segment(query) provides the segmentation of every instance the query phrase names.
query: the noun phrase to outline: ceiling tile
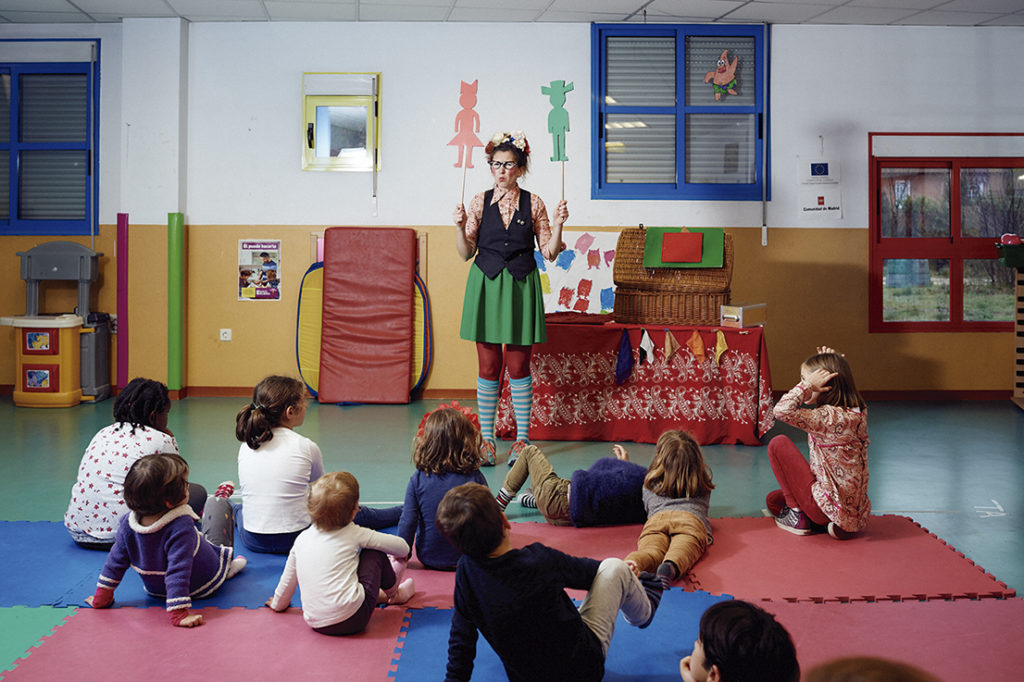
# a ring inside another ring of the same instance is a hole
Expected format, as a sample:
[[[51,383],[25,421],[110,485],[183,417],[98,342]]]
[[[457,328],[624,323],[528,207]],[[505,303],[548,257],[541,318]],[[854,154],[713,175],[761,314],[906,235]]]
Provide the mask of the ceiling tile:
[[[843,6],[828,11],[814,18],[814,23],[829,24],[849,24],[880,25],[889,24],[917,13],[917,10],[909,9],[899,9],[868,7],[859,7]]]
[[[92,16],[99,14],[125,16],[138,18],[151,17],[164,17],[177,16],[164,0],[75,0],[75,5],[84,12]]]
[[[166,0],[178,14],[191,21],[198,20],[232,21],[252,21],[267,20],[267,15],[260,0]]]
[[[930,11],[924,11],[894,22],[894,24],[932,26],[974,26],[991,20],[1002,15],[994,13],[964,12]]]
[[[360,0],[359,11],[359,20],[364,21],[445,21],[449,12],[449,7],[417,5],[418,6],[376,4],[368,5],[364,0]]]
[[[649,16],[654,15],[660,15],[670,17],[685,17],[703,20],[711,20],[716,19],[748,3],[732,0],[689,0],[682,2],[675,0],[655,0],[646,7]]]
[[[0,15],[8,21],[16,23],[73,23],[90,22],[91,20],[87,15],[77,11],[67,12],[48,12],[16,11],[0,10]]]
[[[982,12],[1003,13],[1010,13],[1024,10],[1024,0],[952,0],[951,2],[942,5],[939,9],[945,11]]]
[[[456,6],[451,12],[448,20],[455,21],[482,22],[531,22],[539,13],[538,9],[522,9],[505,7],[497,8],[481,8]]]
[[[898,0],[899,8],[917,9],[921,10],[930,9],[949,2],[949,0]],[[894,4],[893,0],[851,0],[847,5],[852,6],[881,7],[890,7]]]
[[[357,7],[355,3],[333,3],[329,4],[310,2],[286,2],[271,0],[267,0],[264,4],[271,21],[354,21],[358,18],[357,13]]]
[[[814,5],[795,3],[750,3],[726,16],[730,20],[742,20],[752,22],[787,23],[803,23],[831,10],[832,8],[820,5]]]

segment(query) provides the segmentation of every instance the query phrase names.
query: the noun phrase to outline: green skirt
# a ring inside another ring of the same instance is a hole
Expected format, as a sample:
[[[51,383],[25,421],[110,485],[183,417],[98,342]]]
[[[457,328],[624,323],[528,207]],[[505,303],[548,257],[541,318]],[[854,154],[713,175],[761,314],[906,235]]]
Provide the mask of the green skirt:
[[[518,345],[529,345],[546,342],[543,295],[539,273],[535,268],[523,281],[517,280],[505,269],[491,281],[475,264],[470,269],[466,286],[460,336],[464,339],[472,341]]]

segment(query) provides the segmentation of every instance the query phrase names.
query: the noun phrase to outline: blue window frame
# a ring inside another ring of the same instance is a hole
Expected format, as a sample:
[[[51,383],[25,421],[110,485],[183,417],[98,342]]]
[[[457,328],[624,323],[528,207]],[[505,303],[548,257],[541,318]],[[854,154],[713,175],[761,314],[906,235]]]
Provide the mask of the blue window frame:
[[[0,235],[90,235],[97,218],[98,168],[98,68],[91,62],[0,62]]]
[[[764,25],[663,25],[593,24],[592,36],[592,197],[598,199],[728,200],[759,201],[768,197],[768,136],[766,72],[767,37]]]

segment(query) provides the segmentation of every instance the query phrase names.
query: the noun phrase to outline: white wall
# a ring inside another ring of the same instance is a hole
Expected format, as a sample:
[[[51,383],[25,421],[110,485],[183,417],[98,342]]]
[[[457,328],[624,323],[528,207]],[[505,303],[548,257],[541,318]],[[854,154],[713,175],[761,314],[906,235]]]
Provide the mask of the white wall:
[[[552,203],[559,195],[559,165],[548,162],[550,139],[545,122],[550,105],[539,87],[556,78],[576,82],[566,102],[573,128],[567,137],[566,192],[574,225],[762,225],[759,202],[591,201],[590,196],[590,25],[583,24],[349,23],[200,23],[187,25],[187,64],[151,48],[152,69],[131,63],[137,74],[151,74],[152,82],[121,89],[121,40],[136,45],[147,36],[149,19],[117,25],[1,25],[0,37],[102,37],[101,222],[111,224],[130,196],[132,223],[165,223],[167,211],[181,210],[167,192],[146,192],[153,175],[165,174],[167,159],[151,150],[123,149],[122,111],[141,110],[161,95],[159,73],[171,63],[187,76],[187,132],[165,131],[187,140],[186,221],[193,224],[375,224],[446,225],[461,188],[461,170],[453,168],[457,149],[446,145],[453,135],[461,80],[478,80],[482,141],[496,129],[524,128],[533,145],[533,169],[524,184]],[[841,163],[844,218],[823,226],[864,228],[867,224],[867,135],[868,131],[1016,132],[1024,129],[1024,28],[879,27],[782,25],[771,29],[772,196],[767,223],[774,227],[813,225],[800,220],[795,157],[824,155]],[[301,172],[301,73],[317,71],[382,71],[382,165],[378,204],[372,203],[370,174]],[[467,198],[490,182],[478,148],[477,167],[468,173]]]

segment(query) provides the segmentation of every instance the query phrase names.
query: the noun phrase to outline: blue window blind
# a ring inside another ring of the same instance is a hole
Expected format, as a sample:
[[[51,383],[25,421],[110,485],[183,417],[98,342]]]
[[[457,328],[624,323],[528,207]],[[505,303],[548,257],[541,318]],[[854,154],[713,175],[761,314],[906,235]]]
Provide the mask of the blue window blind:
[[[764,191],[767,130],[765,74],[765,31],[763,26],[674,25],[629,26],[595,24],[592,30],[593,83],[598,96],[593,99],[592,196],[596,199],[666,199],[761,200]],[[717,70],[723,51],[727,51],[727,68],[736,59],[735,80],[718,88],[707,82],[709,74]]]

